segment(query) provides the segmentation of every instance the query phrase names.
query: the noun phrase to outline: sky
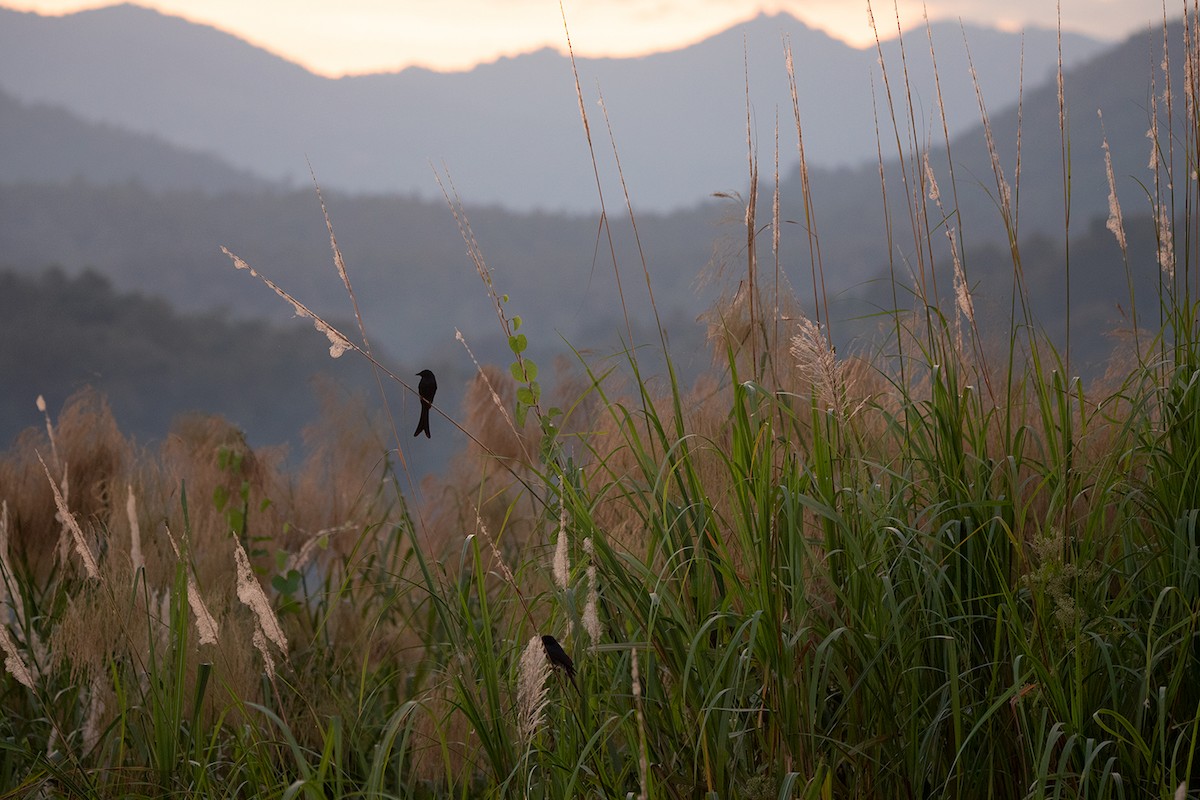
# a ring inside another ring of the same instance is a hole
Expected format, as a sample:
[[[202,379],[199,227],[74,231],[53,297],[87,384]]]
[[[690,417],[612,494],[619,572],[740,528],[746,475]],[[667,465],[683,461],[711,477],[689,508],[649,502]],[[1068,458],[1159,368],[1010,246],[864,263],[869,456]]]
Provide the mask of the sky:
[[[852,45],[863,46],[874,41],[865,0],[562,0],[562,13],[556,0],[136,0],[137,4],[219,28],[328,77],[395,70],[416,65],[444,71],[467,69],[475,64],[548,46],[565,50],[564,15],[577,56],[630,56],[684,47],[762,12],[784,11]],[[1054,28],[1059,10],[1054,0],[876,0],[872,5],[882,37],[894,35],[897,17],[904,28],[922,25],[925,10],[931,20],[957,19],[1015,30],[1032,24]],[[1112,41],[1162,24],[1164,0],[1061,0],[1062,28]],[[46,14],[61,14],[113,4],[112,0],[0,0],[0,6]],[[1181,14],[1187,0],[1165,0],[1173,15]]]

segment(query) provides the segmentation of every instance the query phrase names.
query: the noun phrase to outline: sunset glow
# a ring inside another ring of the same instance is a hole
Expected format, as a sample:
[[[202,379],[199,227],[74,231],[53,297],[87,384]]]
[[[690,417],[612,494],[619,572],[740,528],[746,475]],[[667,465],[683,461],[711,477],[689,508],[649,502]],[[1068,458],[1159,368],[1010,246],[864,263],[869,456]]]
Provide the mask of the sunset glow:
[[[380,0],[347,0],[336,4],[315,0],[139,0],[139,4],[193,21],[217,27],[317,72],[328,76],[397,70],[416,65],[444,71],[467,69],[476,64],[545,47],[566,50],[566,38],[559,4],[548,0],[454,0],[444,3]],[[785,12],[852,45],[867,46],[874,40],[866,1],[820,0],[629,0],[618,4],[564,0],[563,7],[576,54],[588,56],[629,56],[680,48],[763,12]],[[1014,30],[1026,25],[1055,26],[1056,4],[1038,0],[1013,0],[999,9],[991,0],[900,0],[897,5],[902,28],[921,25],[925,8],[932,19],[956,19]],[[1063,0],[1062,27],[1104,39],[1119,38],[1161,22],[1162,6],[1158,0]],[[113,4],[75,0],[0,0],[1,6],[44,14],[64,14]],[[876,4],[875,13],[881,38],[894,37],[897,25],[892,3]]]

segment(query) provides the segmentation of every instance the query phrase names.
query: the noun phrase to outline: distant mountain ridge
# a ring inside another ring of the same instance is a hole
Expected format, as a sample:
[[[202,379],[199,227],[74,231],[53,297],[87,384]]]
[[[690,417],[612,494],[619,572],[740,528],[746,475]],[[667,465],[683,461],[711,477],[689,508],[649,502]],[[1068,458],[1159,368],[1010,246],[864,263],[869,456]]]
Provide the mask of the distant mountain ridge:
[[[55,263],[72,276],[92,267],[107,276],[115,290],[154,293],[188,313],[224,309],[234,318],[284,319],[292,312],[271,292],[231,266],[218,247],[224,244],[321,313],[333,317],[348,313],[344,288],[331,267],[328,234],[312,187],[227,191],[186,184],[186,169],[178,189],[161,190],[140,179],[111,183],[102,175],[68,184],[53,175],[16,184],[0,175],[0,264],[32,275]],[[915,95],[918,122],[890,137],[883,147],[891,229],[885,223],[878,165],[811,169],[811,187],[822,266],[839,344],[874,321],[873,311],[912,299],[891,291],[888,268],[902,281],[921,259],[914,246],[909,207],[924,199],[933,267],[944,276],[949,268],[942,223],[956,227],[966,248],[964,263],[981,308],[1006,302],[1013,268],[994,203],[989,157],[979,125],[953,138],[957,191],[952,191],[944,165],[945,148]],[[1140,184],[1148,185],[1146,130],[1153,78],[1160,81],[1161,31],[1131,38],[1064,74],[1071,143],[1072,322],[1078,356],[1094,363],[1105,343],[1099,334],[1121,320],[1127,263],[1141,298],[1152,298],[1157,272],[1152,228]],[[338,192],[324,183],[326,201],[374,343],[397,357],[400,373],[431,365],[445,381],[448,408],[457,406],[453,387],[465,385],[471,368],[455,338],[459,329],[485,363],[503,361],[506,349],[446,203],[402,195],[372,196]],[[619,305],[614,273],[593,215],[518,213],[466,199],[471,226],[499,289],[512,295],[510,310],[527,320],[522,329],[540,353],[562,352],[561,341],[599,351],[653,339],[649,302],[627,282]],[[676,358],[705,359],[703,331],[695,320],[721,290],[745,276],[743,203],[727,197],[670,214],[637,212],[637,240],[626,217],[610,205],[613,244],[622,273],[639,275],[643,255]],[[1027,91],[1022,106],[1021,239],[1025,274],[1049,330],[1063,330],[1065,248],[1057,91],[1053,81]],[[779,274],[811,302],[810,253],[803,200],[793,170],[781,187]],[[97,142],[124,138],[134,153],[147,142],[113,128],[82,123],[64,111],[18,103],[0,107],[0,150],[16,149],[4,125],[24,113],[42,114]],[[1097,108],[1101,109],[1131,240],[1128,263],[1106,226],[1108,195]],[[988,104],[994,137],[1008,181],[1013,181],[1018,111]],[[925,164],[911,149],[914,132],[939,180],[944,202],[957,195],[961,214],[942,221],[918,178]],[[768,258],[771,176],[764,165],[759,199],[760,261]],[[1182,57],[1176,48],[1171,59],[1173,86],[1182,86]],[[306,330],[318,360],[327,349],[323,336]],[[1174,49],[1183,41],[1182,26],[1173,25],[1166,35]],[[700,280],[709,265],[724,267],[723,278]],[[517,71],[531,59],[510,59],[505,68]],[[896,142],[907,155],[901,175]],[[623,313],[638,327],[627,334]],[[731,187],[744,193],[745,178]]]
[[[269,188],[269,182],[230,166],[215,156],[185,151],[154,136],[134,133],[102,123],[88,122],[62,108],[21,102],[0,90],[0,182],[55,184],[80,180],[100,185],[133,182],[152,190],[197,190],[213,192],[254,192]]]
[[[447,167],[466,200],[514,208],[583,211],[598,207],[591,158],[583,135],[571,67],[565,57],[549,49],[500,60],[455,74],[412,68],[396,73],[326,79],[218,30],[127,4],[51,18],[0,8],[0,88],[27,103],[58,105],[90,121],[114,125],[222,159],[235,168],[271,181],[307,182],[307,158],[324,185],[348,191],[440,196],[430,167]],[[638,208],[662,210],[687,206],[716,191],[737,190],[746,184],[746,104],[748,95],[761,156],[772,147],[778,113],[784,166],[795,162],[794,128],[782,41],[791,39],[807,156],[813,165],[846,166],[874,159],[876,136],[870,93],[882,91],[874,49],[856,50],[783,14],[762,15],[685,49],[626,59],[576,60],[605,192],[619,194],[615,167],[597,100],[603,92],[626,179]],[[966,60],[965,35],[985,96],[998,106],[1015,100],[1021,75],[1022,39],[1017,35],[939,22],[931,27],[951,132],[970,126],[978,115]],[[930,125],[935,111],[929,41],[922,30],[905,38],[910,83]],[[1033,29],[1024,35],[1025,83],[1046,79],[1058,57],[1057,33]],[[1068,67],[1098,52],[1103,45],[1083,36],[1063,35],[1063,56]],[[884,59],[898,64],[900,43],[883,42]]]

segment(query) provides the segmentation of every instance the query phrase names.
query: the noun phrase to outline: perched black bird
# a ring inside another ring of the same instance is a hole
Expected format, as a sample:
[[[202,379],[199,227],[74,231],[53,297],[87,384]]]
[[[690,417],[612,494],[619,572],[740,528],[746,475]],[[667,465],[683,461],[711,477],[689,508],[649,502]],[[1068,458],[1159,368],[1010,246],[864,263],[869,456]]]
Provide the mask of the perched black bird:
[[[418,392],[421,404],[421,409],[419,422],[413,435],[417,436],[423,431],[427,438],[431,438],[429,423],[429,411],[437,389],[437,383],[433,372],[426,369],[416,373],[421,378],[418,384]]]
[[[542,642],[548,659],[554,668],[561,668],[565,670],[572,683],[574,683],[575,670],[572,659],[568,656],[559,643],[552,635],[542,635]]]

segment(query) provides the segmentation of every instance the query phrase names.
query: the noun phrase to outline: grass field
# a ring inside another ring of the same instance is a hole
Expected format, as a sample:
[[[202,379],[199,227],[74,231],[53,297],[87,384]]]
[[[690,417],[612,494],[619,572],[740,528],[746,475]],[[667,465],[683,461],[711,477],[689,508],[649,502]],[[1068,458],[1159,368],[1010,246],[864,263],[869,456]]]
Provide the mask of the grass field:
[[[1127,266],[1160,274],[1157,314],[1129,328],[1103,379],[1074,378],[1062,332],[1042,330],[1029,313],[1011,188],[996,157],[996,207],[1012,234],[1012,315],[1006,331],[980,329],[949,189],[932,184],[921,154],[898,146],[910,191],[912,274],[894,270],[895,302],[870,350],[834,352],[817,246],[802,255],[777,252],[778,196],[762,196],[752,154],[742,281],[706,318],[716,366],[691,387],[675,380],[666,341],[577,364],[544,391],[531,342],[487,268],[460,201],[448,197],[514,358],[509,368],[480,367],[463,410],[440,409],[437,435],[461,437],[463,450],[445,476],[416,487],[405,470],[406,422],[332,394],[303,464],[291,465],[215,418],[189,417],[153,452],[123,438],[101,398],[85,392],[0,459],[0,589],[4,605],[0,783],[11,797],[1049,798],[1182,797],[1197,780],[1200,709],[1200,286],[1197,86],[1165,87],[1154,110],[1155,177],[1186,170],[1186,183],[1146,182],[1160,241],[1158,261]],[[653,265],[613,265],[623,292],[653,291]],[[365,328],[354,335],[318,323],[334,348],[372,359]],[[554,635],[575,663],[574,679],[548,662],[540,636]],[[798,299],[780,278],[782,268],[812,270],[813,296]],[[1194,16],[1184,41],[1190,82],[1200,80]],[[1114,189],[1109,227],[1123,246],[1122,212]],[[330,226],[335,264],[354,296]]]

